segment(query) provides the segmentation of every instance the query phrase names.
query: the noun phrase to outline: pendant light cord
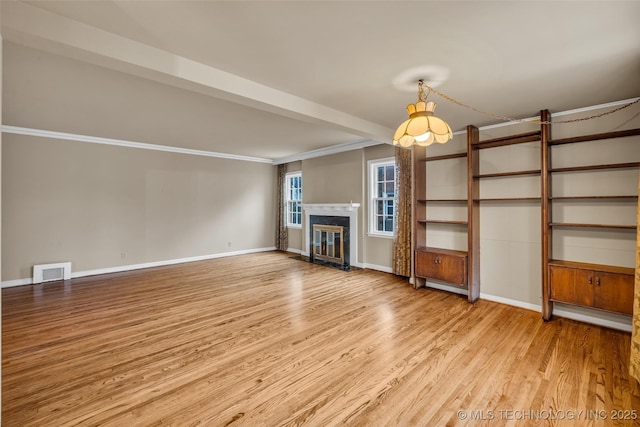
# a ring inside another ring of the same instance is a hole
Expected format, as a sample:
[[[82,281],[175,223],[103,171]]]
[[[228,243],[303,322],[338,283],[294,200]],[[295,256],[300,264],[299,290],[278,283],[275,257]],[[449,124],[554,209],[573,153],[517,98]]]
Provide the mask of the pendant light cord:
[[[522,123],[529,123],[552,124],[552,122],[548,121],[525,119],[518,119],[493,113],[481,110],[466,104],[458,100],[443,93],[424,83],[423,80],[419,80],[419,96],[424,93],[422,88],[423,84],[430,92],[432,92],[446,100],[464,108],[474,111],[478,113],[509,122]],[[586,117],[568,120],[554,121],[553,124],[572,123],[590,120],[602,117],[620,111],[640,102],[640,97],[634,101],[625,104],[609,111]]]

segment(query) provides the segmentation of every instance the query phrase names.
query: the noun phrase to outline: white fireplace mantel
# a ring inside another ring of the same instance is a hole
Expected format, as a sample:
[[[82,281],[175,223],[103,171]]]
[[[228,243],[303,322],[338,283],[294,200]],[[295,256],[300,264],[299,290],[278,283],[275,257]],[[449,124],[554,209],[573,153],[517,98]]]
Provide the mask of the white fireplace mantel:
[[[303,245],[302,256],[309,256],[310,238],[310,215],[323,216],[338,216],[349,217],[349,230],[350,252],[350,265],[358,267],[363,267],[358,261],[358,215],[359,203],[321,203],[307,204],[303,203],[302,207],[304,214],[304,231],[302,241]]]

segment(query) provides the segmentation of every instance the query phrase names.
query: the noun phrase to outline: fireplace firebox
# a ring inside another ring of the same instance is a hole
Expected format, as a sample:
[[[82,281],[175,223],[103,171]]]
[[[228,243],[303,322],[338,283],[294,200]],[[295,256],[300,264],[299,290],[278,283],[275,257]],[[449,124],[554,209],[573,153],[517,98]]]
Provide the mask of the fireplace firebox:
[[[311,215],[310,218],[311,223],[309,240],[310,244],[310,261],[316,263],[328,265],[339,268],[346,271],[350,271],[350,258],[349,217],[333,216]]]

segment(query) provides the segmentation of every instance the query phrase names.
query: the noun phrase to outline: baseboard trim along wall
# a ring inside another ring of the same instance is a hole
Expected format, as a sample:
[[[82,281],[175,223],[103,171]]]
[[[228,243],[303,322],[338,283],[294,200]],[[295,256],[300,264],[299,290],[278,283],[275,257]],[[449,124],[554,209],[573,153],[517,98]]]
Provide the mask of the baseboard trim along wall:
[[[72,272],[71,278],[76,278],[104,274],[128,271],[154,267],[164,266],[183,263],[206,260],[225,257],[271,251],[277,249],[274,247],[267,247],[265,248],[260,248],[213,254],[176,259],[144,263],[104,268],[84,271]],[[6,281],[1,282],[1,287],[4,288],[33,284],[32,278],[19,279]]]
[[[425,285],[426,287],[458,294],[463,295],[468,295],[468,291],[465,289],[454,288],[454,287],[443,285],[436,283],[426,281]]]
[[[560,317],[596,325],[627,332],[631,332],[632,328],[631,319],[629,320],[629,324],[612,321],[604,319],[595,318],[591,316],[582,314],[565,311],[560,309],[555,308],[553,313],[554,317]]]
[[[393,274],[393,269],[390,267],[373,264],[365,263],[362,266],[362,268],[370,269],[387,273],[389,273]]]
[[[556,308],[554,311],[554,317],[559,317],[578,321],[595,325],[628,332],[632,331],[631,318],[628,324],[600,318],[584,314],[572,312]],[[525,302],[488,294],[480,293],[480,299],[482,299],[533,311],[541,313],[542,309],[540,305]],[[464,295],[468,295],[466,289],[457,289],[452,287],[431,282],[427,282],[426,287]],[[409,278],[409,283],[413,284],[413,279]]]
[[[631,318],[628,323],[623,323],[600,318],[584,314],[571,312],[556,308],[554,310],[554,317],[559,317],[578,321],[627,332],[632,332]],[[481,293],[479,298],[534,311],[541,313],[542,309],[540,305],[533,304],[520,301],[482,293]]]

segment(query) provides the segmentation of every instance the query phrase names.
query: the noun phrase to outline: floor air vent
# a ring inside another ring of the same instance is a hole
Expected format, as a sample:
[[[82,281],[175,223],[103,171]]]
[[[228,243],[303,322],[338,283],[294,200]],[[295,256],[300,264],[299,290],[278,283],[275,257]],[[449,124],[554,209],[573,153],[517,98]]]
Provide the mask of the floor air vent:
[[[33,270],[33,283],[35,284],[45,282],[61,280],[67,280],[71,278],[71,262],[65,262],[61,263],[47,264],[38,265],[34,265]]]

